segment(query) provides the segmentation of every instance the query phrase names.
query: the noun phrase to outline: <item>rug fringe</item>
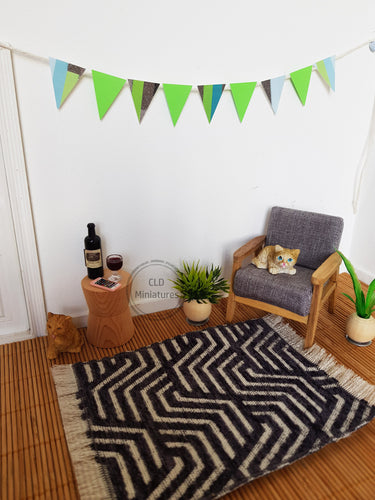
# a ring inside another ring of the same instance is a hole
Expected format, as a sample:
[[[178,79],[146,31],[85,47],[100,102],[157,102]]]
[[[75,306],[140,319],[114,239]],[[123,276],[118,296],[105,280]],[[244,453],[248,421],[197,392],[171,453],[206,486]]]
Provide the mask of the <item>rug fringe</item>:
[[[88,427],[87,421],[82,419],[82,411],[79,407],[79,401],[76,396],[78,389],[72,365],[56,365],[51,368],[56,390],[58,397],[58,401],[62,417],[65,434],[79,489],[81,499],[94,500],[109,500],[113,497],[108,490],[106,480],[101,468],[95,459],[95,453],[90,446],[90,441],[87,436]]]
[[[315,344],[311,348],[304,349],[304,339],[295,332],[289,324],[285,323],[283,319],[279,316],[269,314],[262,318],[272,328],[287,342],[298,352],[311,362],[317,364],[319,368],[325,371],[327,375],[336,379],[340,385],[352,395],[367,402],[371,405],[375,405],[375,386],[370,384],[359,376],[353,371],[337,362],[337,360],[322,347]]]

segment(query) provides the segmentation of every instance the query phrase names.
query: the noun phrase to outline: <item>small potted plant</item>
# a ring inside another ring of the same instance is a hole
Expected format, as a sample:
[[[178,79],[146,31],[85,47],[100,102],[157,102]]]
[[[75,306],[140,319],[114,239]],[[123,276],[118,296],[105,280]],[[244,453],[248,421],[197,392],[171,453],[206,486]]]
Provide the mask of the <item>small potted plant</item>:
[[[375,309],[375,278],[370,284],[366,296],[363,291],[361,284],[351,263],[340,251],[336,250],[342,259],[346,268],[350,275],[352,280],[355,299],[345,293],[343,294],[354,303],[356,308],[356,312],[349,316],[346,326],[347,335],[347,339],[356,345],[363,346],[370,345],[372,340],[375,336],[375,318],[371,316]]]
[[[207,322],[210,315],[213,303],[217,303],[224,293],[229,292],[229,285],[227,281],[221,277],[221,268],[218,266],[214,268],[214,266],[208,267],[199,265],[199,262],[194,262],[190,264],[183,262],[182,269],[176,269],[177,276],[176,280],[170,280],[174,283],[174,287],[179,293],[179,297],[183,299],[183,309],[189,323],[198,326]]]

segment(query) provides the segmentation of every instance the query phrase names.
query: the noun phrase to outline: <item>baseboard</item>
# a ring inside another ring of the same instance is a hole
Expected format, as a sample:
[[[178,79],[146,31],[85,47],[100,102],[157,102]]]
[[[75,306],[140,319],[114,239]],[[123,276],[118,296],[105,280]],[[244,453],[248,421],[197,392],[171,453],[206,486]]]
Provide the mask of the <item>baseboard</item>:
[[[147,314],[168,310],[175,309],[176,307],[176,299],[164,299],[160,300],[143,300],[135,302],[131,302],[130,305],[132,316],[135,316]]]
[[[176,300],[172,298],[169,302],[167,299],[157,300],[158,301],[150,300],[143,300],[135,302],[131,302],[129,305],[131,312],[131,316],[137,316],[167,310],[176,309]],[[78,328],[83,328],[87,327],[88,313],[77,316],[72,316],[73,321],[74,325]]]
[[[27,331],[10,334],[8,334],[0,335],[0,345],[16,342],[33,339],[34,337],[29,329]]]
[[[357,277],[358,275],[359,280],[368,285],[369,285],[374,278],[374,276],[365,271],[364,271],[360,269],[356,269]]]
[[[83,328],[87,327],[88,318],[88,314],[89,313],[78,316],[74,316],[72,317],[73,323],[77,328]]]

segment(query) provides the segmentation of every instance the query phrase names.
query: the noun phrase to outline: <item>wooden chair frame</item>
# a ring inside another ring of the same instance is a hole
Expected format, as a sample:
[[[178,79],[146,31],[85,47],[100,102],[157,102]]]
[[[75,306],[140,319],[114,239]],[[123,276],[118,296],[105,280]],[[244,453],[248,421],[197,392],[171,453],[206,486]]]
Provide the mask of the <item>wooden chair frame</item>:
[[[233,255],[233,266],[231,280],[231,284],[226,313],[226,322],[231,323],[233,319],[236,303],[240,303],[296,321],[306,324],[307,328],[305,339],[304,348],[311,347],[314,342],[319,313],[323,304],[328,300],[328,309],[330,313],[334,313],[337,291],[337,279],[341,262],[341,258],[336,252],[332,254],[316,269],[312,275],[311,280],[313,287],[313,293],[310,312],[307,316],[301,316],[286,309],[263,302],[235,295],[233,291],[234,278],[236,273],[242,266],[244,259],[257,254],[264,247],[266,236],[262,235],[254,238],[235,251]]]

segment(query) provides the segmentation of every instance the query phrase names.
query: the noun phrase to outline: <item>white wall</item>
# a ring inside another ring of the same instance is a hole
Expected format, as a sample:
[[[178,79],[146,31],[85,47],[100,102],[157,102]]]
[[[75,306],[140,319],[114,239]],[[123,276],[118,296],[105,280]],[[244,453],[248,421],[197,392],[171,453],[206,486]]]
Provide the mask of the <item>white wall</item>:
[[[375,198],[374,194],[375,180],[375,98],[374,100],[372,121],[369,133],[368,140],[365,145],[364,149],[367,148],[367,153],[364,157],[364,162],[358,170],[358,193],[359,191],[356,221],[353,233],[351,253],[351,258],[355,264],[358,275],[364,282],[369,283],[375,278],[375,260],[374,256],[375,240],[375,232],[373,218],[375,211]]]
[[[82,317],[87,309],[79,284],[85,272],[82,249],[87,222],[95,222],[103,241],[104,252],[120,251],[126,255],[126,269],[130,271],[146,260],[161,259],[177,265],[184,258],[222,264],[228,276],[232,251],[252,236],[263,232],[269,208],[276,204],[340,215],[346,219],[342,250],[350,251],[355,218],[352,211],[352,196],[357,167],[368,129],[374,92],[375,57],[365,46],[336,62],[336,93],[329,92],[317,73],[313,73],[306,106],[302,106],[289,80],[285,84],[278,113],[275,117],[261,88],[256,89],[243,123],[239,123],[229,90],[224,93],[212,122],[208,124],[199,95],[194,89],[175,129],[172,124],[161,87],[139,126],[127,84],[102,122],[98,118],[92,79],[85,76],[60,110],[56,110],[48,62],[14,53],[14,64],[29,181],[47,310]],[[192,1],[182,6],[171,0],[156,2],[116,0],[55,4],[50,2],[17,0],[4,7],[0,21],[1,38],[14,46],[45,58],[50,56],[123,77],[170,83],[224,83],[261,80],[289,73],[329,56],[343,53],[367,39],[372,31],[367,1],[347,2],[318,0],[306,6],[304,2]]]

